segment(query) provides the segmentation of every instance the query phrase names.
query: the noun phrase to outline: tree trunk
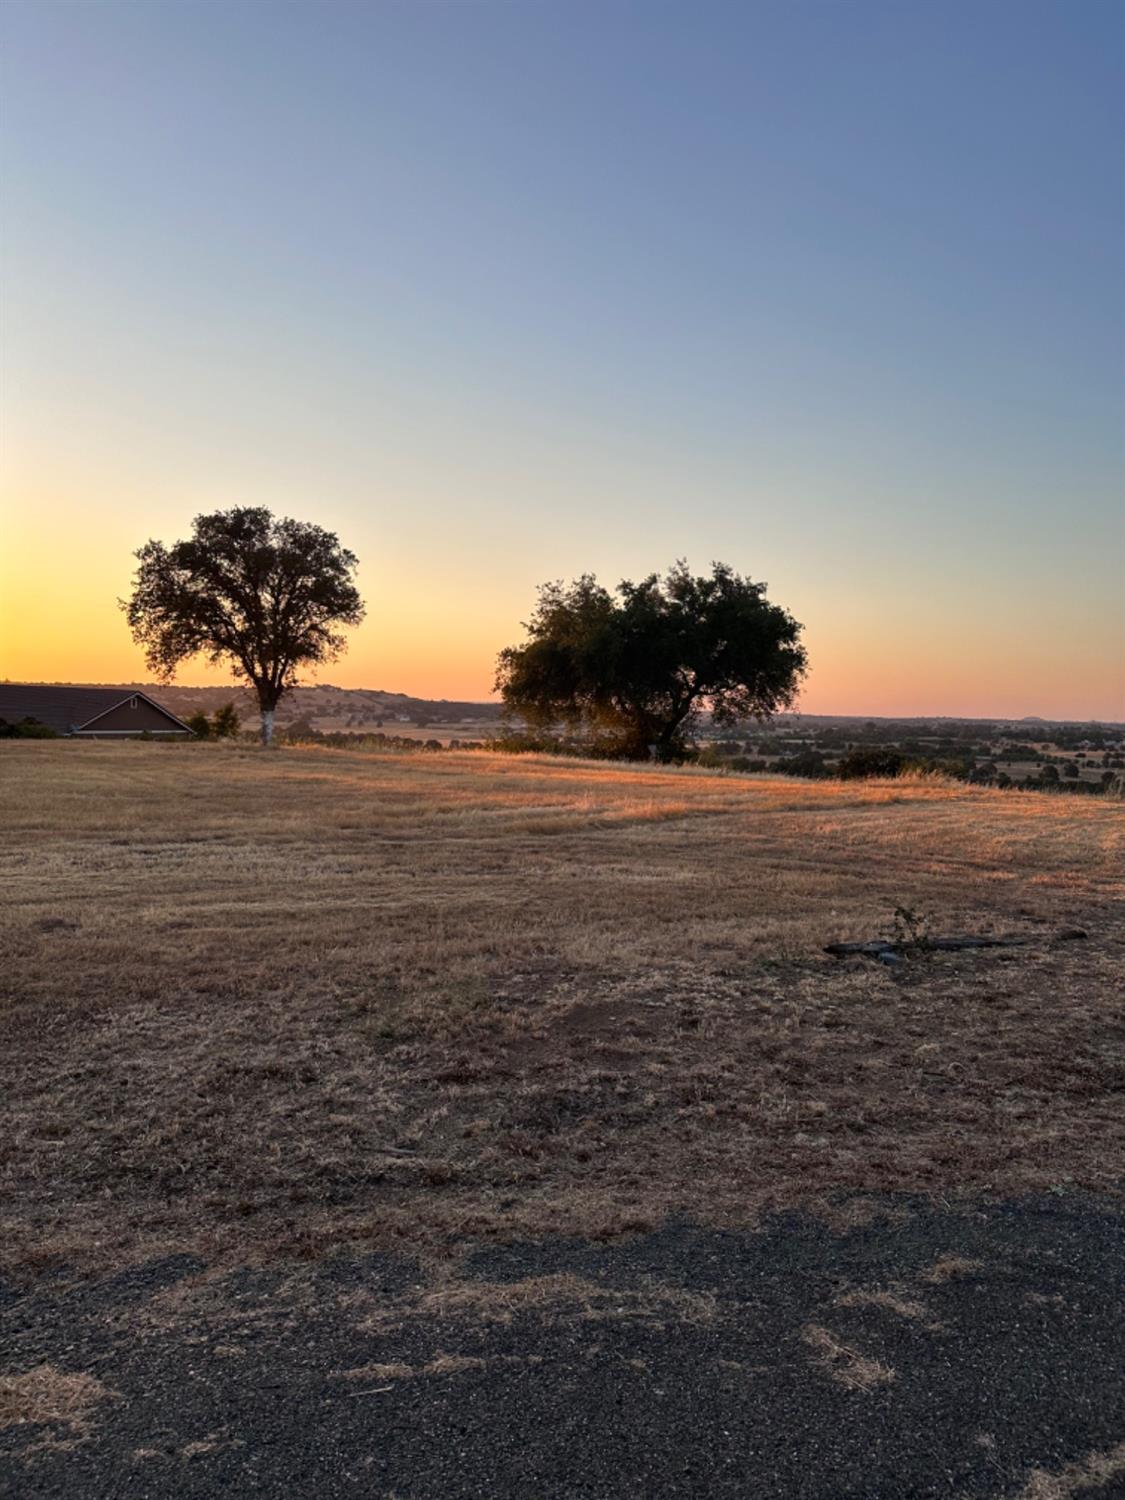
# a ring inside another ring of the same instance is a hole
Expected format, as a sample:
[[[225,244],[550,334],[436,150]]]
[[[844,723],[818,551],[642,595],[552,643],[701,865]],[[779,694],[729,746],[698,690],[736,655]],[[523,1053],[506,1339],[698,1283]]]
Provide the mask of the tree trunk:
[[[674,761],[680,748],[678,737],[679,726],[682,720],[678,720],[675,724],[664,726],[657,735],[654,747],[654,758],[663,765]]]
[[[269,748],[272,743],[274,727],[274,708],[267,709],[263,708],[261,712],[261,740],[264,747]]]

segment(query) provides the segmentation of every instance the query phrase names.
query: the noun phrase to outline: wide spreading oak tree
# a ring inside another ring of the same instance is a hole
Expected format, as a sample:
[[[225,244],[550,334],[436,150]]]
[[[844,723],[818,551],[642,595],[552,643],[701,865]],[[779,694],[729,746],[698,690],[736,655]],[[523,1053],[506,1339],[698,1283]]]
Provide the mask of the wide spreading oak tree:
[[[764,720],[794,703],[808,664],[799,624],[786,610],[766,599],[766,585],[741,577],[725,564],[714,564],[710,576],[694,576],[681,561],[662,578],[655,573],[639,583],[624,581],[612,595],[591,576],[541,587],[525,643],[500,652],[495,683],[507,709],[534,729],[547,730],[563,725],[603,752],[623,758],[672,760],[682,756],[703,712],[709,711],[717,723],[728,725],[747,718]]]
[[[168,546],[152,539],[137,551],[138,566],[131,597],[122,603],[135,640],[144,647],[148,666],[160,680],[168,680],[182,662],[198,654],[227,665],[257,693],[264,745],[271,744],[276,705],[297,682],[300,669],[334,660],[346,646],[341,627],[359,625],[365,609],[354,581],[357,557],[341,546],[336,536],[318,526],[275,516],[266,508],[243,507],[196,517],[191,538]]]

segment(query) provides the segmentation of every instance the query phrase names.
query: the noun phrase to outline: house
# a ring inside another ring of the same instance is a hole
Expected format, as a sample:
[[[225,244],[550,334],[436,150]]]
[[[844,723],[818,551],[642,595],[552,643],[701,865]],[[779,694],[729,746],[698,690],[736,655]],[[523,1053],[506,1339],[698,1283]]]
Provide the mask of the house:
[[[145,693],[134,688],[0,683],[0,721],[13,725],[30,718],[63,736],[86,738],[108,738],[135,737],[145,733],[163,737],[190,737],[192,732],[187,725]]]

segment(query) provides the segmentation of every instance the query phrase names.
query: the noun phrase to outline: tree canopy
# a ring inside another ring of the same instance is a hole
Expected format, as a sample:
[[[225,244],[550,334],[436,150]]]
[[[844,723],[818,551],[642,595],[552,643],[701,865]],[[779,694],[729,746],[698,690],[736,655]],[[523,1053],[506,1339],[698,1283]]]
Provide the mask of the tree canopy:
[[[138,566],[130,599],[122,602],[135,640],[144,647],[147,664],[160,680],[168,680],[182,662],[200,653],[214,663],[224,663],[256,690],[262,717],[263,741],[270,742],[276,704],[297,682],[301,668],[334,660],[346,646],[341,627],[358,625],[365,611],[353,578],[358,559],[333,534],[315,525],[273,516],[267,508],[243,507],[196,517],[191,538],[168,547],[152,539],[137,551]]]
[[[765,584],[750,581],[723,564],[714,564],[710,575],[694,576],[681,560],[663,578],[654,573],[639,583],[623,581],[612,594],[588,574],[568,584],[554,582],[540,588],[536,610],[525,626],[529,640],[500,652],[495,683],[507,709],[537,730],[563,725],[606,753],[628,758],[674,759],[682,755],[703,711],[709,710],[717,723],[727,725],[749,718],[764,720],[794,703],[807,666],[800,625],[786,610],[767,601]]]

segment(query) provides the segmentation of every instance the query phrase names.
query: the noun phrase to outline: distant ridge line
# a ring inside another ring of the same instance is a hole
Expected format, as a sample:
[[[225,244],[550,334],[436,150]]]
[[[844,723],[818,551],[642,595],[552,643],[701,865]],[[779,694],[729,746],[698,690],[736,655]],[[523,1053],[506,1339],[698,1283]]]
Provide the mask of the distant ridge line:
[[[311,683],[294,689],[284,702],[287,717],[300,716],[301,704],[322,694],[353,700],[356,709],[382,704],[401,710],[461,717],[500,718],[503,705],[497,700],[430,699],[378,688],[345,688],[329,683]],[[1088,726],[1100,729],[1125,730],[1125,720],[1050,718],[1038,715],[984,717],[976,715],[925,714],[881,715],[860,713],[848,714],[819,714],[794,712],[776,715],[776,724],[842,725],[863,724],[939,725],[951,724],[1056,728]],[[246,704],[248,711],[256,711],[251,691],[240,684],[220,685],[163,684],[146,681],[99,683],[66,681],[36,682],[36,686],[89,687],[126,691],[141,690],[156,698],[185,707],[188,702],[209,706],[232,699]],[[0,682],[15,683],[17,679],[0,678]],[[347,703],[340,703],[340,710],[347,712]]]

